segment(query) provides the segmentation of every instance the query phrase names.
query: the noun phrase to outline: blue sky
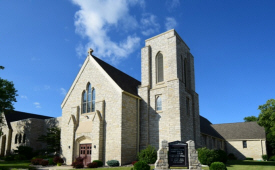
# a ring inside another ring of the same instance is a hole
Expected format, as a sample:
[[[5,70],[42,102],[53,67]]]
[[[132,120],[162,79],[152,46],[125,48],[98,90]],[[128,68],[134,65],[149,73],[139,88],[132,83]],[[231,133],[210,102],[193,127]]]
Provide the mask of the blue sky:
[[[28,0],[23,1],[5,0],[0,0],[0,65],[4,66],[5,70],[0,71],[0,77],[13,81],[18,92],[17,102],[14,106],[16,110],[56,117],[61,115],[61,103],[64,98],[86,57],[87,48],[93,48],[95,55],[126,73],[139,80],[141,76],[140,50],[144,45],[145,40],[172,28],[176,30],[190,48],[195,60],[196,91],[199,95],[200,114],[208,119],[213,123],[219,123],[242,122],[244,117],[259,114],[258,106],[265,103],[269,99],[274,98],[275,91],[274,70],[275,58],[275,1],[245,0],[240,1],[234,0],[199,0],[152,0],[148,1],[138,0],[125,1],[121,0],[94,0],[90,1],[80,0],[62,0],[56,1],[42,0],[38,1]]]

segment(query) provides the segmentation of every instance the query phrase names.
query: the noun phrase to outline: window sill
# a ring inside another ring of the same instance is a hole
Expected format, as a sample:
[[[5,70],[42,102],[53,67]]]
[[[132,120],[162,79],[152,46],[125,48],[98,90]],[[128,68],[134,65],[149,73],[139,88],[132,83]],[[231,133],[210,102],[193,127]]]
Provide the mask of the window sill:
[[[95,110],[94,112],[84,113],[80,114],[83,116],[90,115],[95,113]]]
[[[161,82],[157,82],[156,85],[162,85],[166,83],[163,81]]]
[[[163,113],[163,111],[156,111],[156,113]]]

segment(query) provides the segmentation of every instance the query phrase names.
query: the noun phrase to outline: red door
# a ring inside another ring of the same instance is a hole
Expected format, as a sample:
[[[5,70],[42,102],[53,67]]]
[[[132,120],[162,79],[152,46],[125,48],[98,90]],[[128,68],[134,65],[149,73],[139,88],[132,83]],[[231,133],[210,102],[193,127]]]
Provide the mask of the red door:
[[[79,149],[80,147],[79,151],[80,150],[79,156],[85,159],[83,159],[83,163],[86,167],[87,164],[91,162],[91,150],[92,152],[91,144],[80,144]]]

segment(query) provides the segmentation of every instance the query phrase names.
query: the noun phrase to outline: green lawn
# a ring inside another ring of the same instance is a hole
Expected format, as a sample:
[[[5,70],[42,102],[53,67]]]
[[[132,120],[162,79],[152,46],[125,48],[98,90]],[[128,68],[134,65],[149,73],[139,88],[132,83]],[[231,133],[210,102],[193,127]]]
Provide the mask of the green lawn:
[[[31,170],[31,169],[35,169],[34,168],[29,166],[30,165],[30,161],[7,161],[9,162],[3,161],[5,162],[0,162],[0,170],[3,170],[13,168],[20,168],[27,169],[27,168]]]
[[[275,168],[275,162],[267,161],[266,162],[262,161],[241,161],[237,160],[235,161],[228,161],[226,165],[228,170],[274,170]]]

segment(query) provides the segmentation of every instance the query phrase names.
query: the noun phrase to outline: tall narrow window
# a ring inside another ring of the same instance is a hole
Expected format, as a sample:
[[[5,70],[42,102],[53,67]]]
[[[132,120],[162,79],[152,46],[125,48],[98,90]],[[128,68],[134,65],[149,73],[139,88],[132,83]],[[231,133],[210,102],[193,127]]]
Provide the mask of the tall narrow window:
[[[23,143],[26,143],[26,134],[23,134]]]
[[[15,137],[15,144],[17,144],[18,138],[18,134],[16,134]]]
[[[96,92],[94,88],[92,91],[92,112],[96,111],[95,110],[95,94]]]
[[[89,84],[88,87],[88,94],[87,99],[88,97],[87,106],[87,113],[91,112],[91,105],[92,93],[91,84]]]
[[[187,85],[187,61],[188,60],[184,59],[184,78],[185,88]]]
[[[87,108],[86,110],[87,106],[87,95],[85,90],[82,95],[82,113],[87,113]]]
[[[17,143],[21,143],[22,141],[22,136],[23,135],[19,134],[19,142]]]
[[[243,148],[247,148],[247,141],[243,141]]]
[[[164,79],[164,75],[163,77],[164,72],[163,71],[163,55],[160,53],[159,53],[156,58],[156,64],[157,68],[156,70],[157,78],[157,82],[162,82]]]
[[[162,109],[162,101],[161,96],[157,96],[156,101],[156,111],[161,111]]]

